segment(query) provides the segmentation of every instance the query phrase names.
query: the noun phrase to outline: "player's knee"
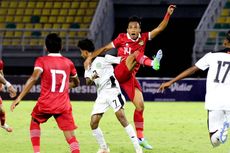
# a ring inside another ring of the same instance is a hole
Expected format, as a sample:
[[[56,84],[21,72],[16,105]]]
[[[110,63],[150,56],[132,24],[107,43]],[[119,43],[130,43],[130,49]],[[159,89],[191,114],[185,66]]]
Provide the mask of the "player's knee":
[[[136,110],[140,111],[144,111],[144,103],[139,103],[135,105],[136,109]]]

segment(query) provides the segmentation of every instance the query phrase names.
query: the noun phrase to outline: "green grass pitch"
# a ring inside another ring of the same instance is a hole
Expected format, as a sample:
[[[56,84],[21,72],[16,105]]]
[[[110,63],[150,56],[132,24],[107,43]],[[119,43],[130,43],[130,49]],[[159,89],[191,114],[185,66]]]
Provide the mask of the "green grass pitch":
[[[153,102],[155,103],[145,102],[145,110],[144,114],[145,120],[145,135],[149,142],[154,146],[154,150],[144,150],[145,153],[230,153],[230,143],[229,141],[217,148],[212,148],[209,140],[206,117],[207,113],[204,109],[204,103],[186,102]],[[29,153],[33,152],[31,146],[29,134],[30,114],[35,102],[24,101],[17,107],[13,113],[9,111],[10,105],[12,101],[5,101],[3,102],[7,115],[7,123],[11,125],[14,129],[13,133],[8,133],[1,129],[0,130],[0,153]],[[78,128],[75,134],[80,143],[81,153],[96,153],[98,149],[96,141],[92,136],[89,124],[91,111],[93,104],[92,102],[72,102],[74,116]],[[134,151],[133,147],[128,137],[116,118],[112,110],[109,110],[102,119],[100,126],[104,133],[104,135],[110,147],[111,153],[133,153]],[[41,153],[68,153],[69,149],[62,132],[58,128],[54,119],[52,117],[48,122],[41,125]],[[126,115],[131,124],[133,125],[133,113],[134,107],[129,101],[125,108]]]

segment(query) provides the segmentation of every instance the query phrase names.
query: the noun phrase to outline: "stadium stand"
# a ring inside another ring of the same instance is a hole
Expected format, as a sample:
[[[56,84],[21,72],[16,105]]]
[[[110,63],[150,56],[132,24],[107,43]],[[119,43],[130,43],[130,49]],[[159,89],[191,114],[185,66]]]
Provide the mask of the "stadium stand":
[[[201,20],[197,28],[196,29],[196,35],[195,42],[193,50],[193,63],[194,63],[201,57],[206,53],[210,51],[216,51],[222,48],[222,42],[225,36],[226,32],[230,27],[230,0],[211,0],[208,7]]]

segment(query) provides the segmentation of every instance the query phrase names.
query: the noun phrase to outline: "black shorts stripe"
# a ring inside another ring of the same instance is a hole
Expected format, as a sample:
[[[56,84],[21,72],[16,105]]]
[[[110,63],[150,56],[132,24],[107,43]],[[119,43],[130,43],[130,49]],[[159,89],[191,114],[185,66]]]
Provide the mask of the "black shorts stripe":
[[[120,102],[122,107],[124,106],[124,102],[121,96],[121,93],[120,95],[119,93],[118,98]]]

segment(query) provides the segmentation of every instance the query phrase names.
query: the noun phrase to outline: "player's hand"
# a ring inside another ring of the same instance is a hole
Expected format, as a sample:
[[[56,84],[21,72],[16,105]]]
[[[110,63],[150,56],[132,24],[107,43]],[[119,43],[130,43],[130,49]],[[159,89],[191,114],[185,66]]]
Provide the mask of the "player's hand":
[[[176,7],[176,5],[170,5],[168,8],[167,12],[171,15],[172,15]]]
[[[13,113],[13,111],[18,104],[19,104],[20,100],[18,98],[15,100],[14,101],[11,105],[10,109]]]
[[[84,62],[84,69],[87,70],[90,66],[92,61],[92,57],[91,56],[87,57],[87,58]]]
[[[13,98],[16,96],[17,92],[15,88],[11,85],[12,86],[9,86],[7,90],[8,90],[10,97]]]
[[[163,93],[165,89],[171,86],[171,84],[168,80],[168,82],[162,83],[158,89],[157,93],[158,92],[159,94],[159,92]]]

